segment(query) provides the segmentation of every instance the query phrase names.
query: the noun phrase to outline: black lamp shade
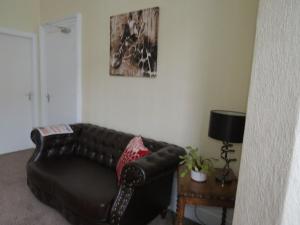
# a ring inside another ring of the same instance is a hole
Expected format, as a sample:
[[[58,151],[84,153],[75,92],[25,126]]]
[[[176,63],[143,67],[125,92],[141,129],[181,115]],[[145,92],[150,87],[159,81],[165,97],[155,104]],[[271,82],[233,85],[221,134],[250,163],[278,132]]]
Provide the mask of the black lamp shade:
[[[212,110],[210,116],[209,131],[208,136],[215,139],[228,142],[235,143],[242,143],[243,139],[245,122],[245,113],[231,111],[217,110]]]

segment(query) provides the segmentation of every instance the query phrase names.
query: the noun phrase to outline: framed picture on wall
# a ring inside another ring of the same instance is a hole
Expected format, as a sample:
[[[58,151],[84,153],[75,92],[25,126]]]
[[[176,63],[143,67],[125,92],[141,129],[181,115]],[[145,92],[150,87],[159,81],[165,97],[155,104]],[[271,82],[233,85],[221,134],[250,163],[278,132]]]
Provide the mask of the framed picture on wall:
[[[146,77],[153,78],[157,76],[157,60],[158,38],[158,32],[159,10],[158,6],[153,8],[150,8],[131,12],[110,17],[110,75],[117,76]]]

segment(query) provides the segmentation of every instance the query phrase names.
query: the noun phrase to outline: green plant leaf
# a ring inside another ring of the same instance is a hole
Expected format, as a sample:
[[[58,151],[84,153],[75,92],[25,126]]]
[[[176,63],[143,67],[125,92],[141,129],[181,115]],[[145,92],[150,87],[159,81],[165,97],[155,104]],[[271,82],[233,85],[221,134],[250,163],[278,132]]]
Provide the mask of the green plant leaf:
[[[187,152],[185,155],[180,157],[181,161],[181,164],[185,164],[186,166],[186,168],[184,172],[183,171],[184,177],[188,172],[192,171],[191,170],[208,172],[214,169],[214,166],[213,161],[218,161],[218,159],[212,158],[205,158],[201,155],[199,153],[198,148],[195,148],[191,146],[187,146],[186,148]]]

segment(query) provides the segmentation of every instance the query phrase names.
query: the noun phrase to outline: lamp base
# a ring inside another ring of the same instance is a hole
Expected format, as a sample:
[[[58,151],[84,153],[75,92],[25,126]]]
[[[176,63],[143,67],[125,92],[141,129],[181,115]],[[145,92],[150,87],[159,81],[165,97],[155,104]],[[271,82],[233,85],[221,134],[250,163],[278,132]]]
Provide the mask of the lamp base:
[[[223,170],[225,169],[223,169],[219,171],[215,176],[216,181],[220,182],[223,186],[225,183],[229,183],[236,180],[236,176],[235,175],[231,169],[229,169],[225,171]]]
[[[221,158],[225,161],[225,165],[219,174],[216,175],[216,180],[221,182],[223,187],[225,183],[228,183],[234,180],[235,178],[235,176],[232,170],[230,169],[229,165],[232,161],[233,162],[237,160],[233,158],[228,158],[228,154],[234,153],[235,152],[234,149],[230,149],[232,146],[233,145],[227,142],[228,141],[223,141],[223,145],[221,148]]]

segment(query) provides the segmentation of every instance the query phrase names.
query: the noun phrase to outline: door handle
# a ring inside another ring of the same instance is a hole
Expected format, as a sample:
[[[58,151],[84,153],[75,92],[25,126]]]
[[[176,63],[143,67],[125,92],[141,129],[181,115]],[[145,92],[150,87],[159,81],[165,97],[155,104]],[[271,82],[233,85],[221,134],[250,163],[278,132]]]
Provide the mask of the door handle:
[[[48,104],[50,101],[50,96],[49,92],[46,96]]]
[[[32,99],[32,94],[33,93],[29,92],[26,94],[25,95],[28,99],[30,102]]]

